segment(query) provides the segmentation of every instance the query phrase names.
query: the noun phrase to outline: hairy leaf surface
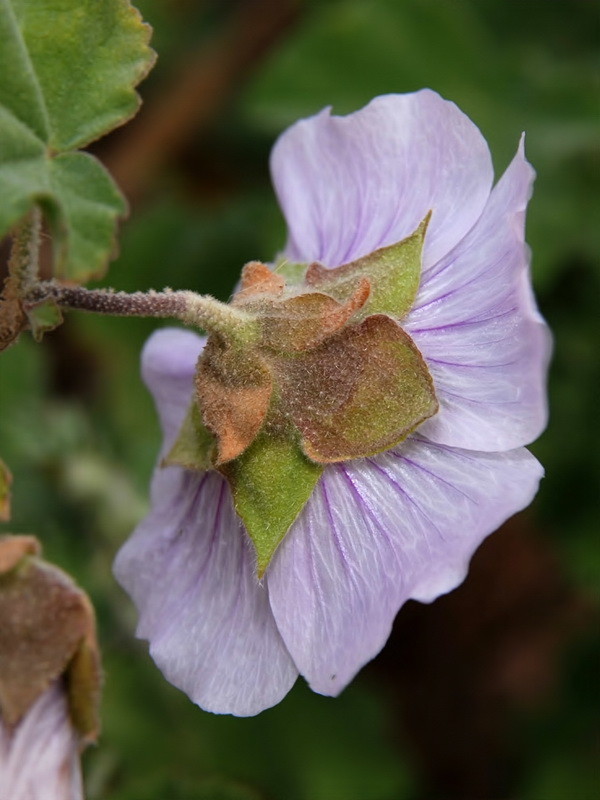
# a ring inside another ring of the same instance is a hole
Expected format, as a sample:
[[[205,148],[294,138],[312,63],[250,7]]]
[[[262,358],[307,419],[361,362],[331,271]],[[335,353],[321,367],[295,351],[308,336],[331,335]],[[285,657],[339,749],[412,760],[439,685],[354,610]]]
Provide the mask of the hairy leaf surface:
[[[99,161],[86,154],[69,152],[87,144],[128,120],[137,110],[140,100],[134,88],[152,66],[154,55],[148,44],[150,32],[128,0],[63,0],[50,4],[32,0],[0,0],[0,227],[2,237],[37,203],[46,213],[53,238],[56,277],[81,282],[102,274],[113,252],[116,221],[127,210],[125,200]]]

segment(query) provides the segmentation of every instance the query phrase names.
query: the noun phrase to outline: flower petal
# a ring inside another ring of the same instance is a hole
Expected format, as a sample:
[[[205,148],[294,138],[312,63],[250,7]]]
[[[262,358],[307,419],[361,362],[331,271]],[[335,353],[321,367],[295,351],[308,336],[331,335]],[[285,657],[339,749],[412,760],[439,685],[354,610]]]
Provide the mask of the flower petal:
[[[429,438],[447,445],[490,451],[511,449],[532,442],[545,427],[547,419],[545,383],[550,350],[550,338],[546,325],[537,310],[530,286],[528,249],[524,242],[525,211],[531,192],[534,171],[525,159],[522,141],[517,154],[493,191],[482,215],[476,225],[451,253],[424,274],[415,305],[404,324],[429,366],[441,407],[439,413],[419,430]]]
[[[132,597],[140,613],[138,637],[149,639],[151,655],[168,680],[188,694],[195,703],[210,711],[244,716],[256,714],[280,701],[293,685],[298,674],[276,627],[269,605],[267,587],[259,584],[256,577],[256,558],[239,519],[235,513],[226,481],[217,472],[193,473],[174,466],[158,471],[154,485],[155,504],[151,512],[120,551],[115,562],[115,576]]]
[[[172,446],[192,399],[193,383],[197,362],[206,343],[206,337],[201,337],[188,330],[173,328],[166,328],[155,331],[147,340],[142,353],[142,373],[144,380],[154,397],[165,437],[162,453],[168,451]]]
[[[82,800],[83,794],[79,756],[79,739],[74,730],[70,720],[64,688],[59,680],[40,696],[22,719],[13,732],[9,732],[4,726],[0,716],[0,798],[14,800],[35,800],[40,797],[46,800]]]
[[[398,242],[415,231],[429,211],[433,212],[424,247],[424,266],[433,264],[449,252],[476,222],[484,207],[491,188],[493,173],[488,147],[477,127],[454,105],[429,89],[411,94],[379,96],[361,110],[346,117],[332,116],[329,109],[295,124],[280,137],[273,150],[271,164],[274,185],[289,228],[289,239],[285,254],[295,261],[319,261],[330,268],[366,255],[380,247]]]
[[[495,454],[449,449],[415,436],[396,449],[379,456],[327,467],[315,493],[283,542],[267,573],[272,608],[281,634],[300,671],[315,691],[335,696],[384,645],[399,607],[410,597],[427,602],[457,586],[466,576],[469,559],[484,537],[532,500],[543,472],[539,462],[524,449]]]
[[[267,589],[256,580],[255,557],[240,520],[235,513],[226,481],[217,473],[196,473],[173,466],[155,470],[152,488],[152,509],[118,554],[115,564],[116,578],[132,596],[141,615],[137,635],[150,640],[152,656],[169,681],[183,690],[198,704],[213,712],[252,715],[280,701],[292,686],[298,674],[275,625],[269,605]],[[204,342],[200,337],[182,330],[166,329],[153,334],[143,352],[143,375],[155,398],[165,433],[165,450],[169,448],[191,400],[196,361]]]
[[[217,473],[196,473],[173,466],[155,470],[152,486],[152,510],[118,554],[115,564],[115,576],[132,596],[140,612],[138,635],[151,641],[151,654],[168,679],[188,694],[197,704],[216,713],[254,714],[278,702],[289,691],[298,673],[277,631],[268,602],[267,589],[256,580],[255,557],[242,526],[234,510],[226,481]],[[163,453],[170,448],[191,402],[197,361],[206,340],[186,330],[163,329],[150,336],[142,355],[142,375],[153,394],[165,433]]]

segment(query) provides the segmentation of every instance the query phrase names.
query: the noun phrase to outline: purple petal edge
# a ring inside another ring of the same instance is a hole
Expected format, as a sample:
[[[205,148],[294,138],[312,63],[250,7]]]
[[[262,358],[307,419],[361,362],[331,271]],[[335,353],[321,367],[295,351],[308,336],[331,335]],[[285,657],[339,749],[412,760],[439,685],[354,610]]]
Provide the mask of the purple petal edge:
[[[428,89],[410,94],[377,97],[361,110],[347,116],[333,116],[327,108],[315,116],[298,122],[283,133],[273,148],[271,166],[274,186],[288,224],[289,238],[285,255],[296,261],[320,261],[324,266],[334,267],[365,255],[380,247],[400,241],[414,231],[429,211],[433,212],[424,251],[425,266],[434,264],[454,247],[474,225],[483,210],[492,185],[493,171],[487,143],[474,123],[452,103]]]
[[[440,412],[422,426],[421,432],[431,439],[447,445],[489,451],[508,450],[529,443],[538,437],[547,424],[546,378],[551,349],[551,337],[534,301],[529,272],[529,251],[524,241],[525,210],[530,196],[534,172],[526,160],[522,138],[517,153],[494,190],[479,221],[451,253],[425,273],[415,304],[404,325],[428,363],[440,403]]]
[[[150,653],[169,681],[187,693],[193,701],[210,712],[251,716],[279,702],[293,685],[298,673],[276,627],[268,602],[268,589],[256,578],[256,557],[244,529],[235,512],[228,485],[217,472],[201,473],[174,467],[156,468],[153,478],[151,510],[119,552],[113,568],[117,579],[133,598],[140,615],[137,635],[150,641]],[[204,340],[186,331],[166,329],[153,334],[143,352],[143,376],[153,393],[165,432],[166,448],[176,434],[191,401],[194,370]]]
[[[465,577],[471,556],[482,540],[513,514],[528,505],[535,493],[543,471],[536,459],[524,449],[498,453],[481,453],[445,447],[414,436],[399,448],[379,456],[326,468],[319,486],[277,552],[267,574],[271,604],[279,629],[296,665],[316,692],[336,696],[363,666],[378,653],[387,640],[397,611],[409,597],[427,602],[457,586]]]

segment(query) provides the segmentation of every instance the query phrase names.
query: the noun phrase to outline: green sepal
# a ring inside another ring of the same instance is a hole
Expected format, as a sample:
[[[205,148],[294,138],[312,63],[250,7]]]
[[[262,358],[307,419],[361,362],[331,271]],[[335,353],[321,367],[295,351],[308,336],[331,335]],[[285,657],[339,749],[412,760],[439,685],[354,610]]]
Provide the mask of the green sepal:
[[[116,246],[116,222],[127,212],[127,204],[120,191],[107,171],[95,157],[83,152],[70,152],[49,159],[42,151],[36,153],[32,142],[25,139],[16,142],[9,155],[4,145],[12,130],[3,127],[2,111],[0,108],[0,192],[3,200],[0,206],[0,237],[26,215],[33,205],[39,205],[45,214],[52,236],[54,258],[53,273],[57,278],[79,283],[102,276]],[[9,163],[21,160],[21,164]]]
[[[216,443],[215,438],[204,425],[196,402],[192,402],[174,444],[166,457],[162,461],[161,466],[179,466],[192,470],[205,471],[213,468],[213,457]]]
[[[63,316],[60,308],[51,297],[37,304],[28,306],[26,313],[30,328],[35,341],[41,341],[45,333],[54,329],[61,324],[63,320]]]
[[[231,488],[236,510],[243,522],[256,550],[258,578],[262,578],[278,546],[312,494],[323,470],[322,466],[308,460],[301,450],[295,438],[278,435],[267,430],[262,432],[252,444],[239,458],[224,465],[220,469],[227,479]]]
[[[0,185],[0,238],[22,219],[34,204],[40,205],[48,216],[57,258],[54,276],[79,283],[102,275],[114,249],[116,219],[125,213],[126,202],[99,161],[91,156],[67,151],[87,144],[131,118],[140,102],[134,87],[151,68],[155,55],[148,46],[150,30],[127,0],[61,0],[60,4],[28,0],[0,0]]]
[[[369,298],[356,317],[357,321],[371,315],[383,312],[400,321],[409,312],[414,303],[420,282],[424,239],[431,216],[430,211],[414,233],[398,243],[381,248],[357,260],[333,269],[327,269],[316,263],[311,265],[306,274],[306,282],[317,289],[328,293],[341,302],[345,302],[353,294],[358,280],[364,278],[369,280],[371,291]]]
[[[273,272],[281,276],[287,284],[292,286],[301,284],[304,280],[309,264],[292,262],[286,259],[282,259],[277,261],[273,268]]]
[[[66,682],[68,694],[70,716],[74,726],[84,742],[95,742],[100,732],[100,705],[102,676],[99,652],[95,636],[95,629],[92,629],[82,640],[66,671]],[[93,611],[90,605],[90,615],[93,620]]]

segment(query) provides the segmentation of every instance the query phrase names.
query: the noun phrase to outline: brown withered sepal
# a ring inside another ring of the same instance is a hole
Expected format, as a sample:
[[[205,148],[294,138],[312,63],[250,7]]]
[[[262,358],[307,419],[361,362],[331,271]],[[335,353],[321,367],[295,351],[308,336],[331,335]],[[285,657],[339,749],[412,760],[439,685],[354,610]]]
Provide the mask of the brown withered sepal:
[[[404,439],[422,422],[436,412],[437,406],[432,382],[421,355],[410,338],[395,321],[383,314],[368,316],[363,322],[349,327],[296,359],[278,358],[274,362],[285,407],[303,436],[302,448],[311,460],[320,463],[343,461],[375,454],[392,447]]]
[[[228,462],[238,457],[256,438],[268,413],[273,387],[271,370],[259,352],[251,350],[242,351],[226,342],[219,335],[213,335],[209,339],[199,362],[196,374],[196,395],[204,423],[217,437],[217,459],[215,465]]]
[[[0,544],[0,715],[4,723],[11,727],[16,725],[40,696],[60,677],[64,678],[72,721],[80,735],[82,744],[96,739],[99,729],[98,711],[101,680],[99,655],[96,641],[94,612],[86,595],[66,573],[41,559],[39,543],[32,536],[1,536]]]

